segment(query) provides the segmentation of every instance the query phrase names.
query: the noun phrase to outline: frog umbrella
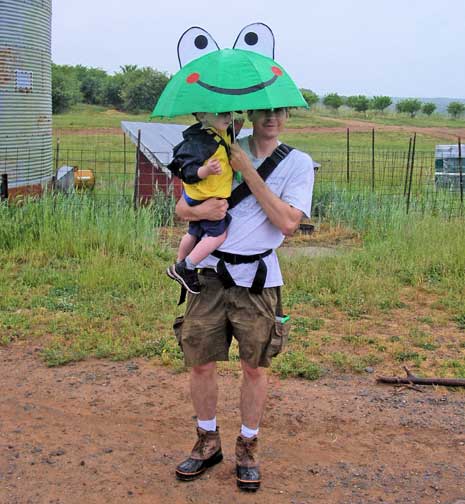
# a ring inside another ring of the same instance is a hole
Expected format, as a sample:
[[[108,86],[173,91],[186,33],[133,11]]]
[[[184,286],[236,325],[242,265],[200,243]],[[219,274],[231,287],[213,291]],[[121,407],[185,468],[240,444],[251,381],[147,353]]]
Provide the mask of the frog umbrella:
[[[169,117],[198,112],[219,113],[240,110],[268,109],[286,107],[309,107],[297,86],[281,65],[272,59],[274,51],[274,37],[272,50],[266,49],[260,42],[259,37],[273,37],[271,30],[260,22],[244,28],[237,39],[233,49],[220,49],[209,33],[197,26],[186,31],[178,43],[179,64],[183,65],[182,51],[191,38],[196,47],[195,55],[201,54],[201,48],[210,51],[188,62],[171,78],[156,105],[151,117]],[[248,49],[255,46],[268,56]]]

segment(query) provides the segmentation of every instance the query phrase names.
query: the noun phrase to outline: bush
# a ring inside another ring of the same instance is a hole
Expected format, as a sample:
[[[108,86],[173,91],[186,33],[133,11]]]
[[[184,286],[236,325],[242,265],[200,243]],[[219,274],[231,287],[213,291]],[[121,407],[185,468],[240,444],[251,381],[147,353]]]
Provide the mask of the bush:
[[[422,104],[420,100],[412,98],[408,98],[400,101],[396,104],[396,108],[398,112],[403,113],[409,113],[412,118],[415,117],[416,113],[421,110]]]
[[[370,102],[368,98],[366,96],[362,95],[358,95],[356,96],[351,96],[347,98],[346,103],[347,106],[354,109],[358,112],[365,112],[369,107]]]
[[[69,109],[72,105],[82,101],[82,95],[80,91],[80,85],[73,67],[69,66],[52,64],[52,112],[55,114],[64,112]]]
[[[302,90],[302,94],[305,100],[309,106],[310,107],[314,105],[319,102],[319,97],[317,94],[310,90]]]
[[[383,111],[392,104],[392,99],[388,96],[374,96],[370,102],[370,108],[374,110],[377,110],[381,112]]]
[[[330,93],[324,97],[323,102],[324,105],[335,110],[337,110],[342,106],[344,101],[343,98],[336,93]]]
[[[434,103],[430,102],[427,102],[422,105],[422,109],[421,109],[423,113],[429,116],[436,110],[436,106]]]
[[[456,118],[457,118],[465,112],[465,104],[460,102],[454,101],[455,102],[450,102],[447,108],[448,113],[455,119]]]
[[[163,73],[149,67],[145,67],[140,69],[134,69],[132,67],[129,71],[123,72],[123,83],[121,91],[122,106],[123,110],[134,112],[141,110],[152,110],[165,87],[168,82],[168,77]]]

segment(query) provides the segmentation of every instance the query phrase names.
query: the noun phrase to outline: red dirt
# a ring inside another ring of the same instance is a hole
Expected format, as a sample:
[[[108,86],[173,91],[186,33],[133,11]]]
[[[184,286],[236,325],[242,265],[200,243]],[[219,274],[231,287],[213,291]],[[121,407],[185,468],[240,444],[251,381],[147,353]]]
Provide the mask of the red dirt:
[[[351,132],[370,132],[373,128],[377,131],[404,132],[412,135],[415,131],[419,134],[430,135],[436,137],[443,137],[444,139],[457,140],[457,137],[465,137],[465,128],[433,127],[404,126],[392,125],[385,125],[371,122],[348,119],[333,119],[336,121],[345,123],[343,126],[328,127],[312,126],[301,128],[286,128],[285,133],[344,133],[349,127]],[[328,120],[334,120],[331,118],[324,118]]]
[[[464,394],[429,388],[423,392],[376,385],[373,375],[353,376],[331,376],[312,382],[271,377],[269,399],[261,430],[261,448],[263,487],[256,495],[241,494],[235,486],[233,458],[234,440],[239,427],[238,406],[239,377],[230,372],[220,377],[220,401],[218,417],[222,435],[225,460],[198,480],[190,483],[177,482],[172,475],[174,467],[192,447],[195,425],[189,399],[187,373],[178,374],[144,359],[122,362],[92,360],[57,368],[47,369],[38,357],[38,347],[19,343],[0,349],[2,388],[0,426],[0,500],[1,504],[135,503],[139,504],[230,503],[304,504],[449,503],[465,498],[465,462]]]

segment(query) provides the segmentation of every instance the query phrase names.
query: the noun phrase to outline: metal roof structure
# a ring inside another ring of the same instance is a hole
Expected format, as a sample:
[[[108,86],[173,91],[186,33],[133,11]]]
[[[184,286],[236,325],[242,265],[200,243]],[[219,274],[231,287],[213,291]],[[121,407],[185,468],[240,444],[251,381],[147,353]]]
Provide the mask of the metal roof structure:
[[[138,122],[121,121],[121,125],[122,129],[130,138],[133,143],[137,145],[138,141],[138,132],[141,131],[141,141],[140,150],[151,163],[159,166],[162,171],[171,177],[171,173],[166,167],[172,159],[172,148],[183,140],[182,133],[188,126],[186,125]],[[252,129],[243,129],[238,136],[241,137],[251,134]]]
[[[162,171],[171,177],[171,172],[165,167],[172,161],[172,153],[173,147],[182,141],[182,132],[189,126],[185,125],[157,123],[153,122],[137,122],[121,121],[121,129],[128,135],[133,143],[137,146],[138,140],[138,133],[141,132],[141,141],[140,150],[151,163],[160,167]],[[238,138],[252,134],[252,128],[243,128],[238,135]],[[318,169],[321,164],[314,162],[314,169]]]

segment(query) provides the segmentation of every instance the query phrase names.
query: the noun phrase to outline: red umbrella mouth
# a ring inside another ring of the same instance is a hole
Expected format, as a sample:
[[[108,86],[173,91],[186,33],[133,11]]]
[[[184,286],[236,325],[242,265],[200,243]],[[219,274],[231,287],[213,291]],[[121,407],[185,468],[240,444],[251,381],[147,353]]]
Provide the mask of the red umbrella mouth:
[[[279,67],[273,66],[271,69],[274,75],[271,79],[248,87],[242,88],[225,88],[212,85],[204,82],[200,80],[200,74],[196,73],[193,73],[188,76],[186,80],[190,85],[195,83],[208,90],[216,93],[230,95],[243,95],[253,93],[265,88],[273,84],[283,72]]]

